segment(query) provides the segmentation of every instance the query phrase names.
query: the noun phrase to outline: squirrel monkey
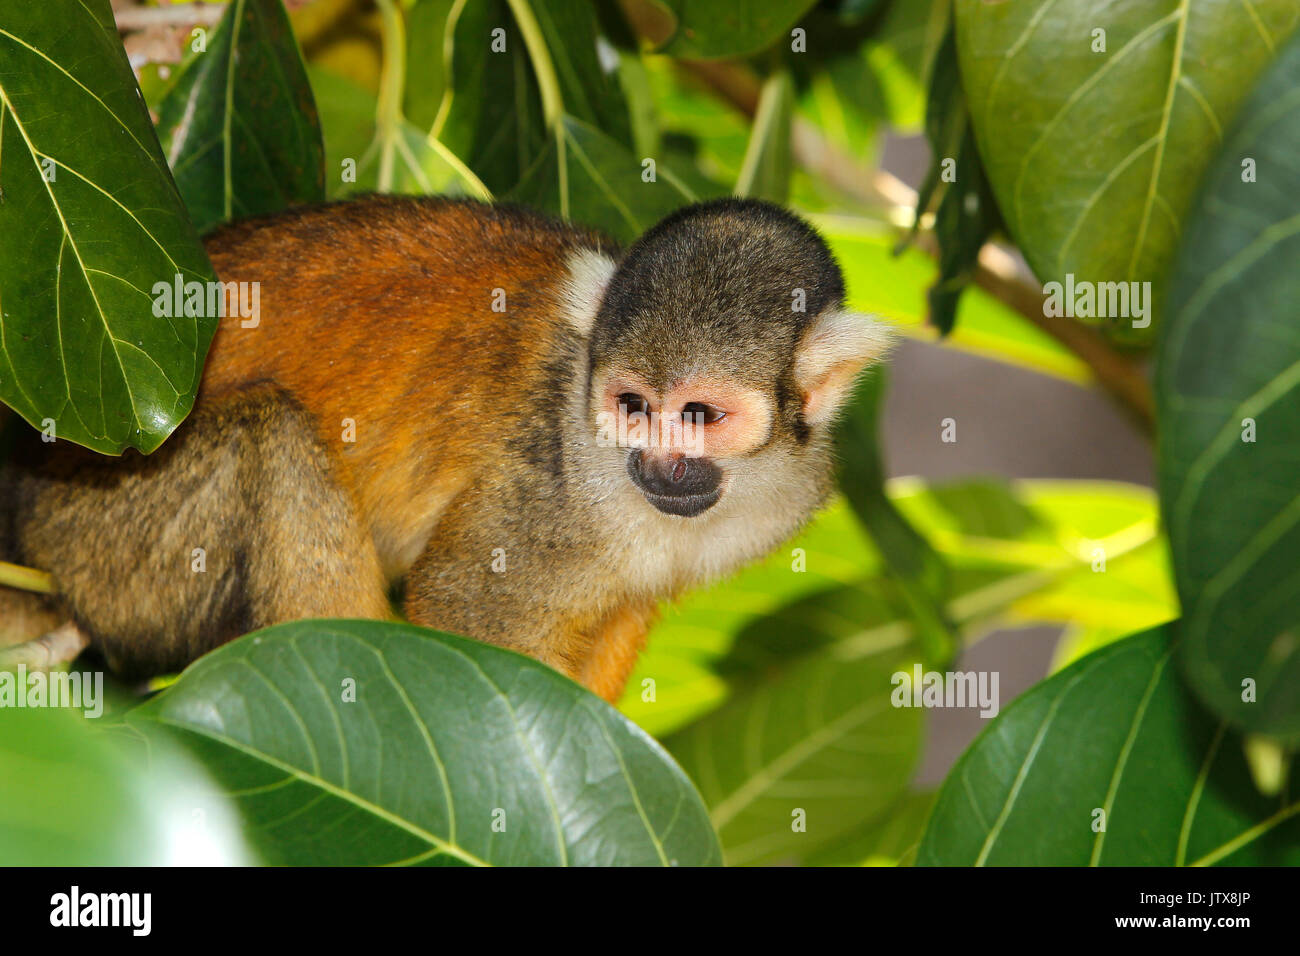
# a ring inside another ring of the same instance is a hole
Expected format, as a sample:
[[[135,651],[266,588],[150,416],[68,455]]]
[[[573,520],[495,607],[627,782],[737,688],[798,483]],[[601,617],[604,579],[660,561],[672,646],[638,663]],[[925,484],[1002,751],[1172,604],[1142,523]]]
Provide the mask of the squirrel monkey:
[[[613,702],[621,693],[661,600],[728,573],[792,536],[833,488],[830,425],[861,370],[882,354],[888,338],[883,324],[844,310],[842,274],[823,240],[805,222],[769,203],[727,199],[690,206],[667,217],[623,252],[600,235],[509,206],[433,198],[374,197],[297,209],[223,227],[206,240],[210,258],[223,281],[260,283],[260,320],[251,329],[237,316],[221,320],[193,414],[155,454],[106,458],[64,442],[44,443],[26,428],[0,486],[0,557],[53,572],[58,585],[57,614],[71,619],[118,673],[136,677],[177,670],[217,645],[257,627],[306,617],[389,617],[389,588],[402,580],[408,620],[531,654]]]

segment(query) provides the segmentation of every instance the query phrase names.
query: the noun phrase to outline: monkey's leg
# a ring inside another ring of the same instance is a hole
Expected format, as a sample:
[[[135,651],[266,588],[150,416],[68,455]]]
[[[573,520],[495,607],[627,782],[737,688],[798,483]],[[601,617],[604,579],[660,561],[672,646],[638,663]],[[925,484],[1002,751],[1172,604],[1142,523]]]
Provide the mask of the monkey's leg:
[[[576,674],[570,676],[612,704],[616,704],[622,695],[628,680],[645,645],[648,633],[658,615],[655,605],[628,605],[611,614],[593,633],[577,635],[576,657],[582,662]]]
[[[36,639],[0,650],[0,670],[7,670],[23,665],[30,669],[48,670],[59,665],[73,661],[90,643],[90,638],[74,623],[70,621]]]
[[[255,627],[298,618],[318,616],[383,617],[390,611],[373,543],[360,524],[349,496],[336,481],[328,454],[316,440],[307,413],[277,390],[263,386],[224,400],[206,402],[154,455],[106,459],[71,447],[35,446],[22,462],[15,538],[23,563],[50,571],[58,582],[61,608],[88,632],[115,671],[128,679],[179,670],[206,651]]]

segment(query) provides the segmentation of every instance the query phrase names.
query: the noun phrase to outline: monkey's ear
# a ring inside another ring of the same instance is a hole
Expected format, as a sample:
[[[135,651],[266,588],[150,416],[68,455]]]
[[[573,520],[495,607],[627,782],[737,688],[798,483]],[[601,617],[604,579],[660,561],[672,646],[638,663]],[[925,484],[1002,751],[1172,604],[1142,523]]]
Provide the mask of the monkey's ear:
[[[888,326],[872,316],[834,309],[822,313],[805,333],[796,350],[794,373],[803,401],[804,419],[814,427],[830,422],[849,395],[859,374],[870,364],[881,359],[890,347],[892,334]]]
[[[570,325],[584,337],[590,332],[598,313],[610,281],[617,267],[615,261],[603,253],[593,249],[584,248],[570,254],[566,262],[567,273],[560,287],[561,303]]]

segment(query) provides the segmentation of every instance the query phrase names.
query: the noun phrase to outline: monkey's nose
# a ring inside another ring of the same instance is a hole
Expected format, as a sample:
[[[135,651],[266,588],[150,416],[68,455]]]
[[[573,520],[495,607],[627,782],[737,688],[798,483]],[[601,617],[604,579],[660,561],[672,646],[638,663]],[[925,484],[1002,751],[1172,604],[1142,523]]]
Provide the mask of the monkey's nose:
[[[662,512],[682,516],[692,516],[705,511],[720,499],[722,470],[708,459],[687,457],[676,453],[656,454],[639,449],[633,451],[628,457],[628,472],[634,483],[652,505]]]

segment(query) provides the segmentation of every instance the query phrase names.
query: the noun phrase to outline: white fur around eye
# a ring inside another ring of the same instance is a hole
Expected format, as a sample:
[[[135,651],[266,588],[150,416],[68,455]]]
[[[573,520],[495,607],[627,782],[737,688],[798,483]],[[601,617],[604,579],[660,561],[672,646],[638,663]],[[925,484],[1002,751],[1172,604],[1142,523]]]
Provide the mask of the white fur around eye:
[[[595,250],[584,248],[571,253],[566,262],[567,272],[560,286],[560,304],[570,325],[581,335],[586,336],[592,328],[610,280],[617,267],[615,261],[608,256]]]

